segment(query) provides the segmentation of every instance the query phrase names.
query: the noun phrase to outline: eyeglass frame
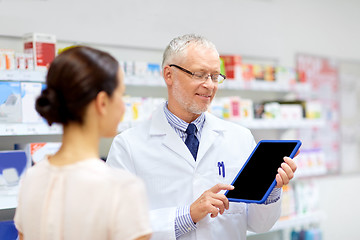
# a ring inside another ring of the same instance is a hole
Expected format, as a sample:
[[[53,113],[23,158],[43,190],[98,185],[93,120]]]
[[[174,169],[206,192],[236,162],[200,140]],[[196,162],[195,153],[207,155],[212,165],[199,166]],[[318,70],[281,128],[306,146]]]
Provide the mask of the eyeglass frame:
[[[209,77],[210,75],[210,80],[211,78],[212,82],[220,84],[224,82],[226,78],[226,76],[220,73],[217,74],[216,75],[218,75],[223,77],[223,80],[221,81],[214,81],[212,77],[214,75],[215,75],[215,74],[208,74],[207,73],[206,78],[202,77],[202,79],[206,81]],[[175,64],[169,64],[170,67],[175,67],[180,70],[192,76],[193,77],[194,77],[196,73],[199,73],[197,72],[192,72],[186,69]]]

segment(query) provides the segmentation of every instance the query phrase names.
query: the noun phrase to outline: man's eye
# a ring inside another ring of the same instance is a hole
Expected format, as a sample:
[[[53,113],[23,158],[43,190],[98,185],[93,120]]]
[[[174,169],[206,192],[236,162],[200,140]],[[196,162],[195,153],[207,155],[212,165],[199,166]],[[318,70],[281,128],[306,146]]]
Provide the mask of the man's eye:
[[[199,78],[203,78],[206,74],[207,73],[201,72],[195,72],[194,75],[194,77]]]

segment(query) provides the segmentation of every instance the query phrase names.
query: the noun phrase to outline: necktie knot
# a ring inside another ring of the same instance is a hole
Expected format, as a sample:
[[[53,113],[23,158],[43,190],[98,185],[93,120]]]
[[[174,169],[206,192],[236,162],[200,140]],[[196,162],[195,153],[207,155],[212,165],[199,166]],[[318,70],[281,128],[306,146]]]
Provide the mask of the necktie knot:
[[[190,123],[187,128],[186,131],[187,134],[190,135],[194,135],[196,133],[197,129],[195,125],[196,124]]]

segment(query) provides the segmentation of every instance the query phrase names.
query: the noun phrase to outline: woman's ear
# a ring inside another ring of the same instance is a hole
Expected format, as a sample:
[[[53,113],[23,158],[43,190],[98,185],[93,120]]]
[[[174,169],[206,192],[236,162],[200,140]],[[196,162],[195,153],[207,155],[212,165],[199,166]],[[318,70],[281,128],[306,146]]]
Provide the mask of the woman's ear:
[[[102,91],[98,93],[96,98],[95,99],[95,105],[97,112],[101,113],[99,114],[101,115],[105,115],[107,112],[107,107],[109,103],[109,96],[103,91]]]

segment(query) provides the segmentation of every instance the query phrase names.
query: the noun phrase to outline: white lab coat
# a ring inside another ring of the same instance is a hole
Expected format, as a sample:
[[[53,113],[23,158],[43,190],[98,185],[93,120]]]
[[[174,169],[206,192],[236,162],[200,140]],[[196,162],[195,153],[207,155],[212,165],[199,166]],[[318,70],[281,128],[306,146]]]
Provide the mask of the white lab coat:
[[[225,183],[230,184],[252,151],[255,146],[255,142],[249,130],[233,123],[220,119],[207,112],[203,128],[196,162],[184,143],[167,121],[162,106],[153,113],[151,120],[127,130],[115,137],[109,152],[107,163],[112,166],[125,169],[135,174],[144,180],[147,188],[149,200],[151,221],[153,230],[153,239],[160,240],[176,240],[174,224],[176,210],[178,206],[190,205],[206,190],[218,183]],[[215,218],[208,216],[197,223],[197,229],[181,236],[180,239],[203,240],[231,240],[246,239],[246,231],[263,232],[268,231],[280,216],[280,201],[267,205],[236,203],[230,202],[230,209]],[[218,162],[225,162],[225,178],[219,170]]]

